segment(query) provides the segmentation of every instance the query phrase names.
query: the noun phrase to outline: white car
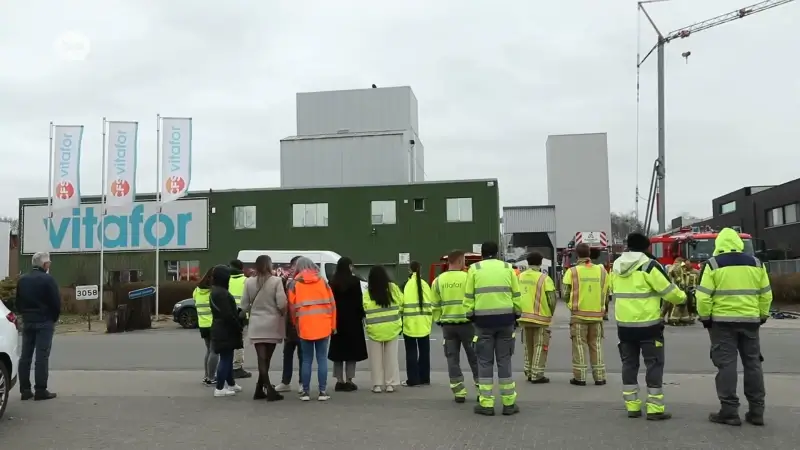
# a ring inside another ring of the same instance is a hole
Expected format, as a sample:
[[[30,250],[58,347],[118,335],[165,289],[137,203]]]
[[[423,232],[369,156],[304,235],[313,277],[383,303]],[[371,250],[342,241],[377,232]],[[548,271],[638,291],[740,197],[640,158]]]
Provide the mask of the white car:
[[[8,405],[11,391],[17,382],[17,375],[20,347],[16,316],[0,301],[0,417],[1,419]]]

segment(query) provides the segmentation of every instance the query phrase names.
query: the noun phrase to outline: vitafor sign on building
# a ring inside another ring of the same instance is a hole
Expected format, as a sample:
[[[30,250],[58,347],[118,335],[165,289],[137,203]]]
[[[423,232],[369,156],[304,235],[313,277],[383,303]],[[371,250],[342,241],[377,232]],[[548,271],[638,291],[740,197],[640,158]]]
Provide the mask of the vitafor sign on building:
[[[144,251],[155,250],[158,241],[161,250],[203,250],[208,248],[208,199],[185,199],[164,204],[159,225],[158,204],[154,202],[134,202],[133,207],[117,208],[109,207],[104,220],[105,236],[105,252]],[[100,252],[100,222],[101,208],[99,204],[84,204],[79,207],[54,211],[49,236],[47,228],[48,205],[27,205],[23,207],[22,242],[22,253],[31,254],[41,250],[53,253]]]

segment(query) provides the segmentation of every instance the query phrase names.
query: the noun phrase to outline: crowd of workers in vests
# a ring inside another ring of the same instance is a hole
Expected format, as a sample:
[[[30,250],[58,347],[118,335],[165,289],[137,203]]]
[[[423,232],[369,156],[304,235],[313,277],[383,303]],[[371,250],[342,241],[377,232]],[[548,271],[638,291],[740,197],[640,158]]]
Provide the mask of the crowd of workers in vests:
[[[534,385],[551,382],[545,375],[551,324],[558,299],[552,279],[541,270],[542,254],[527,255],[528,268],[518,274],[511,264],[501,260],[496,242],[486,242],[481,247],[482,260],[466,267],[462,250],[448,254],[448,269],[429,285],[420,274],[420,263],[411,262],[409,279],[402,288],[393,282],[382,265],[371,268],[364,293],[349,258],[341,258],[330,284],[324,279],[311,259],[296,257],[284,277],[274,276],[269,255],[256,259],[255,276],[244,278],[241,261],[210,269],[195,291],[201,333],[207,346],[205,384],[215,386],[214,397],[233,396],[242,389],[234,379],[249,376],[242,368],[234,369],[235,353],[243,348],[244,326],[258,356],[258,378],[253,399],[281,400],[290,389],[294,351],[299,355],[300,400],[309,401],[312,361],[316,358],[320,401],[330,400],[327,389],[328,358],[334,362],[335,391],[355,391],[355,363],[370,359],[372,393],[393,392],[400,386],[430,385],[430,335],[434,323],[442,328],[450,389],[456,403],[465,403],[469,392],[460,365],[461,349],[466,353],[477,395],[476,414],[495,415],[495,377],[504,416],[520,412],[511,361],[519,328],[525,345],[525,378]],[[661,420],[672,418],[664,403],[663,381],[665,349],[663,303],[683,308],[689,297],[696,297],[696,313],[711,337],[711,360],[718,369],[716,388],[722,408],[708,417],[713,422],[740,426],[736,362],[740,355],[744,369],[744,392],[750,407],[744,419],[755,425],[763,425],[765,397],[758,328],[767,320],[772,298],[767,272],[756,258],[743,253],[743,242],[735,231],[724,228],[717,237],[714,255],[705,263],[697,279],[687,282],[670,275],[648,252],[649,238],[636,232],[628,236],[626,251],[614,262],[612,271],[591,262],[591,249],[583,243],[576,247],[579,262],[562,274],[563,297],[570,312],[573,376],[569,384],[586,387],[589,368],[595,385],[607,384],[602,347],[608,294],[613,294],[622,368],[623,398],[628,417]],[[285,340],[282,382],[273,386],[269,376],[270,361],[277,345]],[[406,355],[406,381],[400,382],[397,341],[402,334]],[[639,394],[640,355],[646,366],[644,402]]]

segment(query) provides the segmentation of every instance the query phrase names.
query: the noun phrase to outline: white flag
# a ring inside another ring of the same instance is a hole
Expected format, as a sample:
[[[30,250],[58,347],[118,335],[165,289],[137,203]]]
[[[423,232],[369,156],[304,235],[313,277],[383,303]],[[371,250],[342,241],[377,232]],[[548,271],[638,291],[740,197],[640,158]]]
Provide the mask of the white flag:
[[[133,204],[136,193],[135,189],[138,133],[138,122],[116,122],[112,121],[108,123],[107,162],[107,172],[105,192],[106,196],[106,205],[110,207],[129,206]]]
[[[64,126],[56,125],[54,129],[52,187],[53,185],[52,200],[52,210],[80,207],[80,158],[83,126]]]
[[[163,118],[162,122],[161,195],[162,204],[173,201],[185,196],[188,192],[191,179],[192,122],[192,118]]]

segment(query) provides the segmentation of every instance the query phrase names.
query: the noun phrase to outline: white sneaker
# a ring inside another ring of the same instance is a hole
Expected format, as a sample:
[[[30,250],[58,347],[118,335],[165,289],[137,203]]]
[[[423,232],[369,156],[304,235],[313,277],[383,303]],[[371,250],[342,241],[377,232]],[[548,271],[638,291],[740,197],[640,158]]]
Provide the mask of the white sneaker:
[[[291,386],[286,384],[280,383],[275,388],[277,392],[287,392],[291,391]]]
[[[394,386],[390,385],[389,385],[387,386],[386,387],[386,391],[387,393],[391,393],[395,392],[395,390]]]
[[[318,397],[318,401],[322,402],[327,401],[331,398],[325,391],[321,391],[323,392],[320,392]]]
[[[232,385],[234,386],[230,386],[226,385],[226,389],[234,393],[234,394],[237,393],[242,392],[243,389],[240,385],[236,384]]]
[[[374,386],[372,390],[373,393],[382,393],[382,390],[381,386]]]
[[[221,390],[217,389],[214,390],[214,397],[224,397],[231,396],[235,395],[235,392],[226,388],[225,388]]]
[[[308,392],[301,392],[300,395],[300,400],[303,401],[310,401],[310,396]]]

